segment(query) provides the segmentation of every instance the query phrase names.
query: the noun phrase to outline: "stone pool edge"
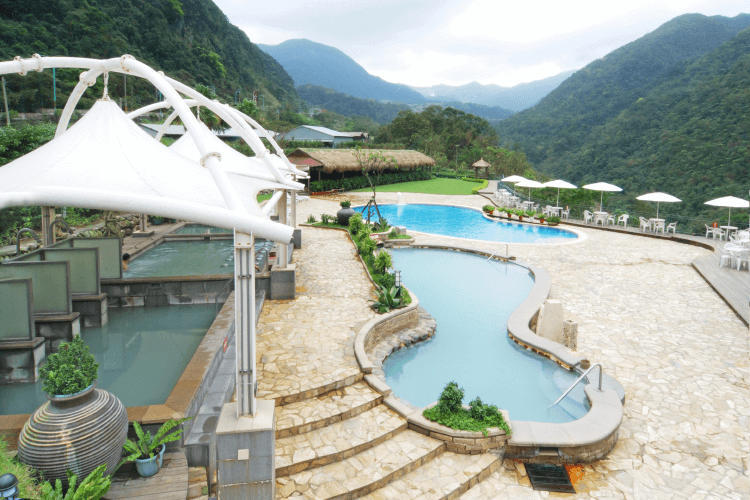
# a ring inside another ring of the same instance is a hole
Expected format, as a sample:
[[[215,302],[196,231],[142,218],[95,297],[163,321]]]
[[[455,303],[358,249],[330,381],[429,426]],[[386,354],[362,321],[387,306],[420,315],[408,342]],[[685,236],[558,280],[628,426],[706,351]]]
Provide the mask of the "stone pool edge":
[[[615,447],[623,415],[623,405],[617,392],[611,389],[598,390],[590,383],[583,388],[592,407],[584,417],[567,423],[555,423],[509,420],[512,433],[506,444],[506,456],[526,460],[560,461],[564,463],[586,463],[603,458]],[[569,370],[574,370],[584,357],[571,354],[564,346],[538,336],[529,329],[529,324],[549,296],[551,288],[551,277],[545,268],[516,262],[534,275],[534,286],[524,301],[508,318],[508,332],[513,340],[541,355],[546,356]],[[359,331],[355,339],[355,355],[362,371],[369,374],[373,367],[365,350],[370,335],[375,328],[393,320],[398,320],[400,309],[383,316],[374,318],[366,323]],[[374,389],[386,396],[384,403],[392,410],[410,422],[417,423],[423,409],[414,410],[396,399],[392,394],[392,389],[381,380],[368,375],[367,380]],[[490,257],[489,253],[468,248],[429,244],[417,244],[408,248],[429,248],[468,252]],[[435,423],[430,423],[434,433],[449,436],[449,428]],[[472,439],[480,439],[486,437],[479,433]],[[496,260],[511,260],[496,256]],[[412,293],[413,300],[418,303],[416,296]],[[374,333],[382,335],[382,329]],[[472,446],[470,451],[477,450]],[[458,432],[450,429],[451,433]]]

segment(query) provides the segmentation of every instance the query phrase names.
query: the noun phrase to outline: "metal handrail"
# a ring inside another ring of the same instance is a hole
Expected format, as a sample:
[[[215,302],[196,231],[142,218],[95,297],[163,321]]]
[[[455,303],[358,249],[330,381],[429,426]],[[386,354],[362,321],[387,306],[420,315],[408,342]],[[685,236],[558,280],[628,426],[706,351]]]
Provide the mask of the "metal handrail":
[[[29,228],[22,228],[17,232],[16,237],[17,242],[16,247],[16,255],[19,256],[21,255],[20,241],[21,243],[20,236],[21,234],[26,232],[30,233],[40,246],[43,246],[41,239],[35,231]]]
[[[578,378],[558,399],[551,405],[547,408],[550,408],[556,405],[570,393],[577,384],[589,374],[594,368],[599,367],[600,371],[599,376],[599,385],[598,389],[601,393],[602,389],[602,379],[603,371],[602,367],[600,363],[595,363]]]
[[[234,281],[234,277],[230,278],[220,290],[215,297],[215,312],[217,316],[219,312],[218,303],[219,298],[222,293],[228,286],[230,284]]]
[[[510,257],[509,256],[509,248],[508,244],[503,244],[486,260],[488,260],[492,259],[504,246],[506,249],[506,258]]]
[[[58,218],[57,218],[50,224],[49,229],[50,234],[52,234],[54,230],[54,226],[57,224],[62,224],[67,232],[69,234],[73,234],[74,231],[72,230],[65,220]]]

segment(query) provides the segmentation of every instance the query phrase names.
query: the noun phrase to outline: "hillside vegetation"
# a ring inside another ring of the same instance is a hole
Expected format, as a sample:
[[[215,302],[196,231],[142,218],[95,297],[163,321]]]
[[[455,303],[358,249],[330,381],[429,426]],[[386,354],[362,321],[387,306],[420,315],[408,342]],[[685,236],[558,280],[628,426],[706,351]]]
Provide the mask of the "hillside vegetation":
[[[27,58],[34,53],[50,56],[67,56],[101,58],[118,57],[126,53],[191,86],[198,83],[214,87],[219,96],[232,101],[236,90],[241,89],[240,96],[249,98],[253,89],[263,94],[266,106],[273,106],[285,99],[288,104],[298,99],[292,80],[278,62],[252,44],[245,33],[229,22],[221,10],[210,0],[122,0],[115,2],[103,0],[2,0],[0,12],[0,59],[9,60],[16,56]],[[11,107],[17,111],[31,111],[36,108],[53,106],[52,71],[22,76],[6,76]],[[154,88],[142,79],[131,78],[128,83],[129,100],[139,104],[153,102],[157,97]],[[58,70],[57,75],[57,106],[61,108],[78,79],[79,70]],[[125,97],[122,75],[111,75],[109,93],[114,98]],[[101,96],[100,88],[88,93],[83,105]]]
[[[697,214],[709,210],[703,203],[710,198],[732,194],[746,197],[750,170],[750,141],[748,121],[750,104],[750,30],[737,31],[748,24],[749,15],[732,19],[687,15],[670,21],[652,33],[615,51],[573,75],[535,107],[515,115],[496,126],[502,141],[518,142],[536,167],[543,172],[576,183],[606,181],[621,185],[627,193],[623,200],[653,190],[667,191],[683,199],[685,203],[670,206],[671,212]]]
[[[346,116],[365,116],[382,125],[391,122],[401,111],[411,109],[407,104],[382,103],[372,99],[364,99],[352,96],[327,88],[315,85],[306,84],[297,88],[298,96],[312,106],[319,107]]]

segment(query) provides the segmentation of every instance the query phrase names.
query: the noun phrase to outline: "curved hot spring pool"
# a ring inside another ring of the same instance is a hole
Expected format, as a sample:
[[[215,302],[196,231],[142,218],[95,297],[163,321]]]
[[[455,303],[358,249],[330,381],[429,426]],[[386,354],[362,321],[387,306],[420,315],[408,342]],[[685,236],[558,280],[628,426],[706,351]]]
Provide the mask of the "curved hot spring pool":
[[[525,349],[508,338],[507,318],[524,301],[534,284],[533,277],[527,269],[515,264],[495,261],[473,254],[446,250],[424,249],[404,249],[393,251],[394,268],[401,270],[403,283],[419,297],[420,305],[437,320],[437,331],[433,338],[394,352],[385,361],[383,367],[387,382],[397,396],[420,408],[437,400],[444,386],[452,380],[465,390],[464,405],[478,396],[486,403],[490,403],[508,411],[511,419],[560,423],[582,418],[590,408],[581,383],[557,406],[548,408],[579,376],[562,368],[553,361]]]
[[[406,204],[404,205],[378,205],[381,215],[393,226],[404,226],[410,230],[447,236],[481,240],[515,243],[558,243],[562,241],[569,241],[578,237],[575,233],[554,227],[501,221],[486,220],[479,211],[472,209],[452,206],[436,205]],[[363,207],[355,207],[359,211]]]

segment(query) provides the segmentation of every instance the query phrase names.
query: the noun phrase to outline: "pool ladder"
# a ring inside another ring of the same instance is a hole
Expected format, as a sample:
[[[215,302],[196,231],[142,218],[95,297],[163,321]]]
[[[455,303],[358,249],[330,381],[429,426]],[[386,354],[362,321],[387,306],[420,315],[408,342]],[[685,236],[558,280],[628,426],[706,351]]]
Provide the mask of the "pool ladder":
[[[505,257],[508,258],[509,256],[509,248],[508,244],[503,244],[487,259],[488,261],[494,257],[504,246],[506,250],[506,253]]]
[[[588,375],[594,368],[599,367],[599,380],[598,389],[601,393],[602,389],[602,377],[603,373],[601,363],[595,363],[578,378],[558,399],[551,405],[547,408],[550,408],[556,405],[570,393],[576,385]]]

